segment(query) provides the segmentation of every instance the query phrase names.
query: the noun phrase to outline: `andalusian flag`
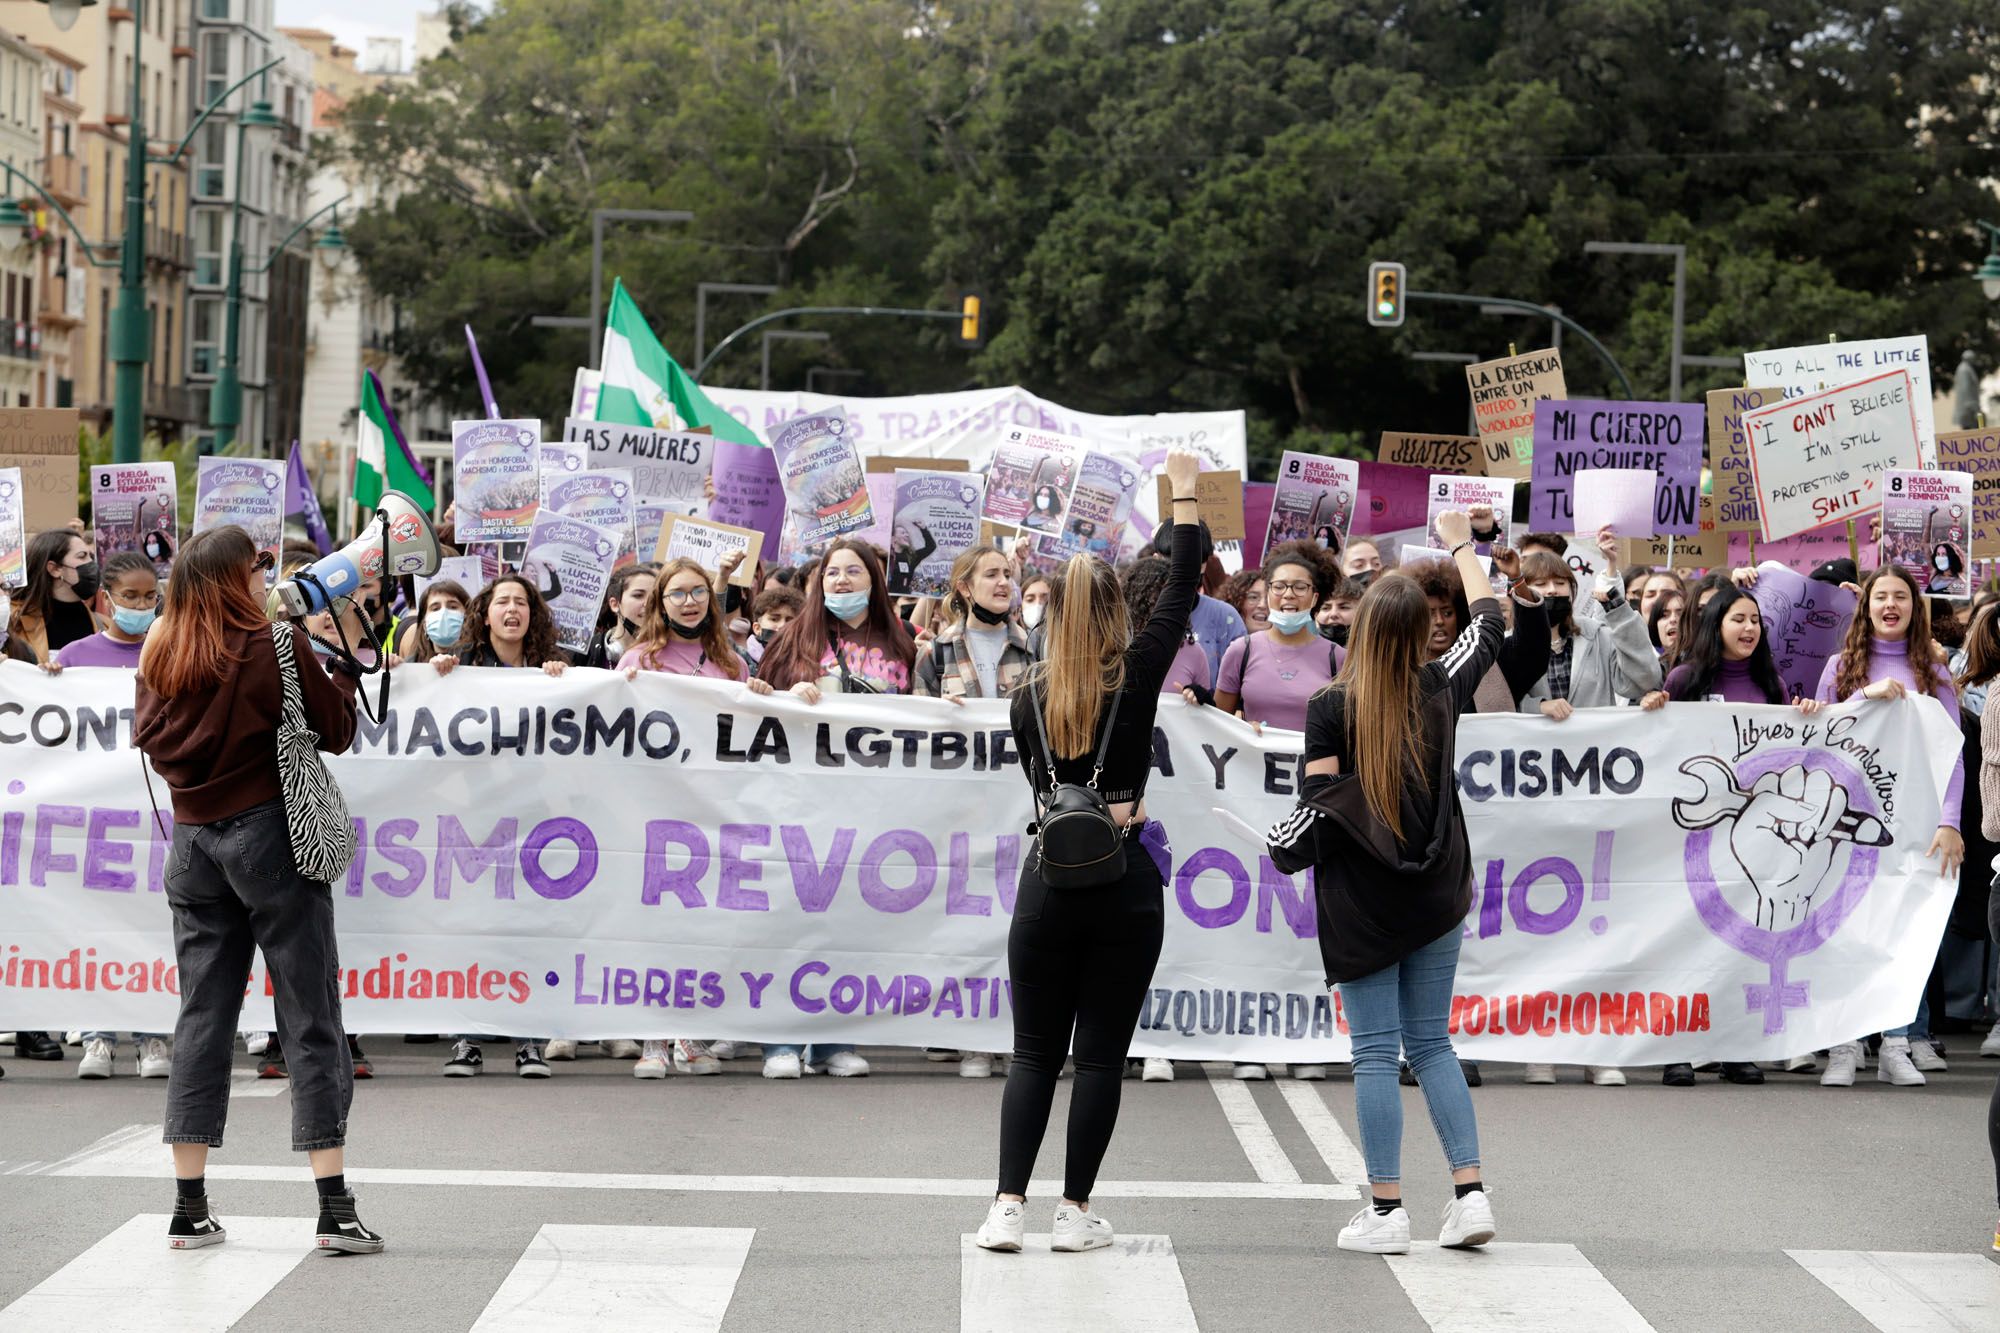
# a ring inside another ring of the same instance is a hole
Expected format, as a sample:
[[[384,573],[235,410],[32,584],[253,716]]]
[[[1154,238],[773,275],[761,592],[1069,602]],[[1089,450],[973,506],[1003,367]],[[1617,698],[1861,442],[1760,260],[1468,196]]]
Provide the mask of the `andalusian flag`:
[[[658,341],[620,280],[614,281],[602,352],[602,385],[597,404],[597,420],[659,429],[709,427],[717,438],[754,446],[766,445],[756,433],[711,401]]]
[[[377,506],[385,490],[397,490],[414,499],[427,513],[435,510],[435,496],[410,454],[393,415],[384,398],[375,374],[365,371],[357,433],[357,458],[352,499],[369,511]]]

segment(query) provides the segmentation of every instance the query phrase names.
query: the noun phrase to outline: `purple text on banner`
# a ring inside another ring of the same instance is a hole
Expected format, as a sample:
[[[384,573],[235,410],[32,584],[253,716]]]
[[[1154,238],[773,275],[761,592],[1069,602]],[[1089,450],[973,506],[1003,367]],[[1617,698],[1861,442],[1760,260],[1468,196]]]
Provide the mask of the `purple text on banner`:
[[[1705,408],[1700,404],[1569,399],[1538,401],[1535,405],[1534,451],[1528,530],[1574,532],[1573,476],[1582,470],[1611,468],[1652,470],[1661,478],[1655,497],[1654,530],[1620,536],[1699,533],[1699,491],[1704,449]]]
[[[773,454],[768,448],[741,444],[718,438],[713,444],[715,498],[709,508],[709,516],[717,521],[763,533],[763,559],[776,561],[783,528],[786,502]]]
[[[1261,566],[1264,556],[1264,543],[1276,490],[1276,483],[1246,482],[1243,488],[1243,501],[1245,532],[1243,547],[1244,564],[1246,569]]]
[[[1758,580],[1753,590],[1778,674],[1791,701],[1816,694],[1827,659],[1838,653],[1858,602],[1854,594],[1832,583],[1816,581],[1771,561],[1758,565]]]
[[[1359,486],[1361,497],[1355,530],[1356,535],[1373,535],[1426,526],[1428,519],[1428,473],[1422,468],[1361,460],[1359,464]]]

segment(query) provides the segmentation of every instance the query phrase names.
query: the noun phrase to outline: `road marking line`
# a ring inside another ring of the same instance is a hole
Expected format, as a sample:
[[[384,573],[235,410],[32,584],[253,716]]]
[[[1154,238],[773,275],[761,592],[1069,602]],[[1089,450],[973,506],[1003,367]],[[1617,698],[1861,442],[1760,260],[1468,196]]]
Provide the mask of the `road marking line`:
[[[754,1229],[544,1224],[475,1323],[471,1333],[583,1333],[587,1330],[657,1330],[661,1333],[718,1333],[754,1238]]]
[[[0,1174],[10,1175],[21,1174],[33,1174],[36,1168],[41,1167],[43,1163],[36,1161],[23,1161],[12,1166]]]
[[[1368,1179],[1363,1158],[1319,1092],[1317,1084],[1286,1080],[1279,1083],[1279,1090],[1335,1180],[1358,1185]]]
[[[1789,1250],[1785,1253],[1882,1333],[1989,1333],[2000,1326],[2000,1267],[1974,1254],[1937,1254],[1824,1250]]]
[[[1233,1079],[1230,1063],[1216,1062],[1203,1065],[1214,1093],[1231,1128],[1259,1181],[1268,1184],[1297,1185],[1301,1178],[1268,1125],[1247,1086]]]
[[[1197,1333],[1198,1327],[1170,1238],[1163,1235],[1120,1236],[1107,1248],[1082,1254],[1053,1254],[1048,1235],[1028,1235],[1019,1254],[993,1253],[977,1248],[975,1235],[961,1237],[961,1333],[1025,1333],[1050,1329],[1091,1329],[1095,1333]],[[1093,1191],[1093,1200],[1103,1193],[1101,1186]]]
[[[177,1253],[167,1246],[167,1214],[144,1214],[135,1216],[0,1312],[0,1330],[41,1333],[60,1328],[88,1328],[94,1333],[221,1333],[252,1309],[312,1251],[312,1220],[302,1217],[225,1217],[226,1243]],[[107,1291],[115,1289],[120,1297],[107,1300]]]
[[[71,1154],[51,1164],[43,1174],[60,1174],[65,1167],[90,1159],[94,1160],[126,1149],[159,1133],[157,1124],[132,1124],[111,1132]]]
[[[1473,1251],[1445,1250],[1432,1243],[1420,1243],[1407,1255],[1385,1257],[1391,1270],[1433,1333],[1653,1333],[1653,1327],[1575,1246],[1564,1244],[1497,1244]]]
[[[274,1098],[287,1092],[290,1084],[289,1078],[265,1080],[259,1079],[256,1070],[232,1070],[232,1081],[229,1095],[231,1099],[264,1098]]]

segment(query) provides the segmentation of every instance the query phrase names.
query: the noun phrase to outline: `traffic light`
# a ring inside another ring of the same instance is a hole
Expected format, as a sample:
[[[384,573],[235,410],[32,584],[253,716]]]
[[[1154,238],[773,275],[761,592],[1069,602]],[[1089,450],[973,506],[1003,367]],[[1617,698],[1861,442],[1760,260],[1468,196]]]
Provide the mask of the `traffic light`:
[[[1400,327],[1405,321],[1406,268],[1403,264],[1396,262],[1374,262],[1369,268],[1367,317],[1369,324],[1379,327]]]
[[[983,303],[981,295],[973,290],[961,293],[960,325],[956,341],[959,346],[971,348],[980,346],[983,341],[981,322]]]

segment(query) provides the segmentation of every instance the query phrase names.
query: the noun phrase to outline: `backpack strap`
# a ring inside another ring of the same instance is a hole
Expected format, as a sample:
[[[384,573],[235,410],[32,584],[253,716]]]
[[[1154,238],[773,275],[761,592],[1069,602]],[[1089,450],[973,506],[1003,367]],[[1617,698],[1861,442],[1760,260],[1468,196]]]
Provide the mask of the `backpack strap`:
[[[1106,716],[1101,719],[1102,733],[1093,761],[1093,772],[1086,784],[1094,792],[1109,748],[1112,733],[1123,692],[1122,689],[1112,696],[1110,708]],[[1044,699],[1031,693],[1031,710],[1036,726],[1037,735],[1052,790],[1059,785],[1055,770],[1055,758],[1047,737],[1043,713]]]

